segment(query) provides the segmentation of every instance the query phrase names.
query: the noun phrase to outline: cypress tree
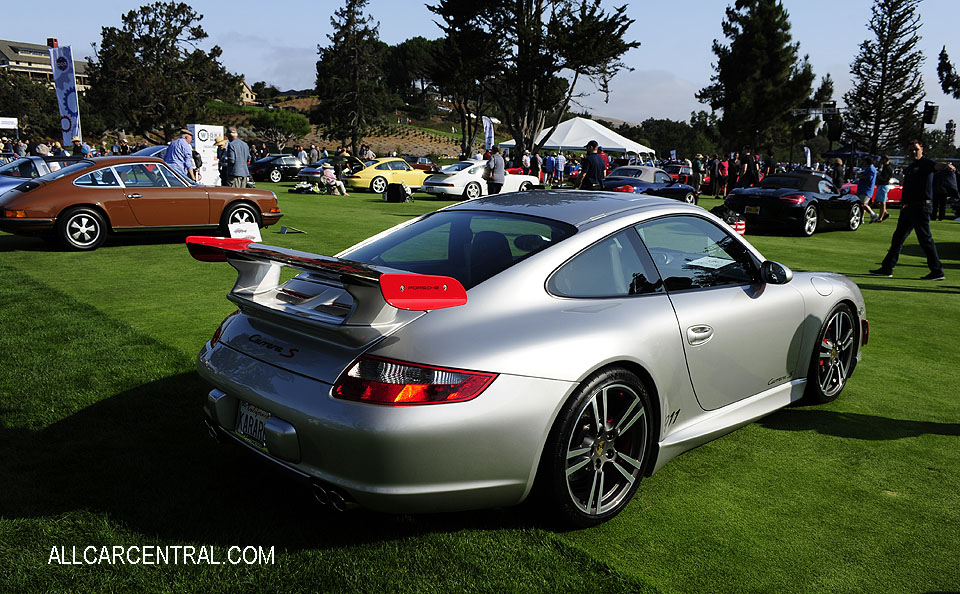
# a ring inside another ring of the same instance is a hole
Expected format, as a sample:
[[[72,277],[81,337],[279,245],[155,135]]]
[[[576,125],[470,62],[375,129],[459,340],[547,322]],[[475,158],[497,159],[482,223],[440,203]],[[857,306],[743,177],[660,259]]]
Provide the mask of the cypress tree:
[[[848,110],[845,118],[846,132],[856,146],[873,154],[894,150],[902,146],[912,138],[919,138],[922,131],[919,107],[925,96],[920,69],[925,57],[918,47],[920,22],[917,10],[920,0],[875,0],[867,29],[874,35],[861,43],[859,52],[851,65],[853,88],[843,96]]]
[[[788,13],[779,0],[736,0],[733,7],[728,6],[722,26],[724,34],[730,41],[729,47],[714,39],[713,51],[717,57],[712,84],[703,89],[695,96],[715,110],[722,110],[719,129],[724,140],[738,146],[766,146],[785,141],[803,119],[791,115],[791,110],[799,107],[810,97],[814,76],[807,56],[799,59],[799,43],[792,43]]]

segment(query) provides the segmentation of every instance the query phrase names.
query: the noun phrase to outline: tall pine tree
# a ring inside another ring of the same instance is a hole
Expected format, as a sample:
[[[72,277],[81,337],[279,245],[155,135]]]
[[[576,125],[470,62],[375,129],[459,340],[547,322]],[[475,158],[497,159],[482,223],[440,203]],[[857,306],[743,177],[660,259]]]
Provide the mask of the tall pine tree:
[[[919,107],[925,96],[920,69],[925,57],[918,47],[920,22],[917,10],[920,0],[875,0],[870,21],[866,27],[874,36],[861,43],[859,52],[851,66],[854,87],[843,96],[848,110],[845,118],[846,132],[856,146],[873,154],[899,149],[912,138],[919,138],[922,131]]]
[[[733,7],[727,7],[722,27],[724,34],[730,41],[729,47],[714,39],[713,51],[717,57],[712,84],[703,89],[695,96],[715,110],[723,110],[719,126],[722,139],[735,147],[744,146],[760,147],[777,144],[789,138],[791,132],[802,120],[790,113],[810,97],[814,76],[806,55],[799,61],[799,43],[791,43],[789,16],[779,0],[736,0]]]
[[[352,153],[356,154],[363,138],[378,121],[383,109],[386,94],[382,79],[382,57],[386,46],[378,38],[378,23],[374,23],[372,17],[362,14],[368,0],[346,0],[343,7],[335,11],[331,19],[334,31],[328,38],[331,43],[328,47],[318,46],[317,81],[319,104],[314,112],[314,121],[322,126],[326,135],[339,139],[352,146]]]

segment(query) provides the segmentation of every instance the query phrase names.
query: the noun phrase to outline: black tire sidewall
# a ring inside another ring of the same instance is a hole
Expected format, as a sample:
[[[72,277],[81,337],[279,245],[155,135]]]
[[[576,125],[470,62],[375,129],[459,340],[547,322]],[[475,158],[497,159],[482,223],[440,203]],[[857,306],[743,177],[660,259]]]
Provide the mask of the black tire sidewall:
[[[253,216],[254,220],[258,227],[262,228],[262,219],[258,211],[258,209],[246,203],[236,203],[229,206],[224,212],[221,223],[222,230],[229,235],[229,228],[230,220],[234,213],[239,210],[248,210]]]
[[[653,409],[650,399],[650,393],[643,381],[630,371],[619,367],[613,367],[598,372],[587,378],[562,407],[552,427],[543,452],[538,479],[556,517],[564,526],[582,528],[598,525],[619,514],[633,497],[645,473],[641,471],[629,493],[617,507],[599,515],[589,515],[582,512],[570,499],[566,482],[566,454],[571,432],[579,419],[579,413],[586,402],[603,386],[613,383],[627,384],[639,394],[646,410],[647,438],[641,462],[643,469],[647,468],[652,456],[656,430],[653,421]]]
[[[845,387],[850,375],[850,369],[848,368],[844,384],[838,392],[831,396],[827,396],[821,389],[819,382],[818,366],[819,360],[819,347],[822,343],[829,324],[834,315],[840,311],[845,310],[853,323],[854,339],[855,343],[860,339],[859,330],[856,326],[856,316],[848,304],[840,303],[831,309],[822,324],[813,347],[807,379],[807,386],[804,393],[804,398],[808,403],[819,404],[827,403],[837,399]],[[851,365],[854,359],[851,358]]]
[[[61,244],[67,249],[75,251],[86,251],[93,250],[101,246],[106,239],[107,229],[106,223],[104,217],[95,209],[88,207],[72,207],[63,212],[58,218],[57,223],[57,235]],[[84,245],[80,245],[74,242],[70,237],[68,230],[68,226],[73,219],[78,216],[87,216],[94,220],[99,229],[98,237],[91,243]]]

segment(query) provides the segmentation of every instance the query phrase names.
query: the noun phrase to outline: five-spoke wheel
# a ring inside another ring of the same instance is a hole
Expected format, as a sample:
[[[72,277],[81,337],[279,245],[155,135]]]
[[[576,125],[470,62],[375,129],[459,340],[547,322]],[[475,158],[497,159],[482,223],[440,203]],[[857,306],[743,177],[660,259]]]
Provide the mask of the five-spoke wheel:
[[[482,188],[478,182],[471,182],[466,185],[464,192],[465,198],[469,200],[479,198],[482,194]]]
[[[817,210],[815,206],[809,204],[803,212],[802,219],[801,234],[808,237],[814,235],[819,223]]]
[[[259,214],[254,207],[246,203],[239,203],[229,207],[224,214],[221,220],[222,232],[229,233],[229,224],[254,224],[261,227]]]
[[[370,190],[375,193],[381,194],[386,191],[387,187],[387,181],[383,176],[379,176],[374,178],[371,182],[370,186]]]
[[[76,250],[92,250],[98,248],[106,239],[106,225],[103,217],[97,210],[87,207],[74,207],[61,214],[57,219],[57,234],[61,242],[67,249]]]
[[[854,204],[851,208],[849,215],[848,226],[848,230],[853,231],[857,230],[861,226],[864,215],[864,209],[858,204]]]

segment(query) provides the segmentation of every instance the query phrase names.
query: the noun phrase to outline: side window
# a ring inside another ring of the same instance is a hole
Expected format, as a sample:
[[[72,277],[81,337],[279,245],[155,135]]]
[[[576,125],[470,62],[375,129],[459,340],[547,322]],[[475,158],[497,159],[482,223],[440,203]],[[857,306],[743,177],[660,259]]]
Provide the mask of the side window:
[[[157,165],[156,169],[166,180],[170,187],[186,187],[186,184],[179,178],[165,165]]]
[[[412,169],[406,162],[400,161],[392,161],[390,163],[392,170],[407,171]]]
[[[758,271],[751,255],[743,244],[712,222],[693,216],[676,216],[658,219],[638,225],[637,230],[652,257],[667,290],[674,291],[756,283],[758,277]]]
[[[375,167],[376,170],[390,170],[391,166],[390,162],[386,162],[380,164]]]
[[[669,183],[673,180],[669,175],[663,172],[655,172],[655,183]]]
[[[78,178],[74,181],[74,185],[90,187],[121,187],[110,167],[97,170],[82,176]]]
[[[283,158],[283,162],[282,164],[286,166],[295,166],[299,164],[299,160],[295,157],[290,156],[292,157],[285,157]]]
[[[129,188],[162,187],[168,186],[162,175],[158,174],[155,167],[152,172],[143,164],[126,164],[116,166],[114,169],[123,182],[124,186]]]
[[[626,229],[591,246],[566,263],[549,278],[547,286],[549,292],[557,296],[585,298],[619,297],[660,292],[662,284],[654,267],[636,240],[637,235],[633,229]]]
[[[829,181],[825,180],[819,180],[819,186],[818,191],[821,193],[837,193],[833,186]]]

